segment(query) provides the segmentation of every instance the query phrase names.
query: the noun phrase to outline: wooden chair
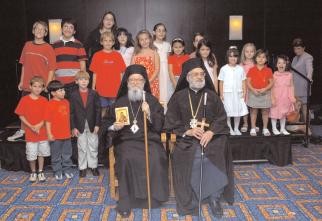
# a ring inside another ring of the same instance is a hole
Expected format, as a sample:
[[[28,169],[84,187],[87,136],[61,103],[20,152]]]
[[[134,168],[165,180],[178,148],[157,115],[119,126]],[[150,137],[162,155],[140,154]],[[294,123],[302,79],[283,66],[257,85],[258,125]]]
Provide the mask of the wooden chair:
[[[114,150],[114,146],[111,146],[109,149],[109,179],[110,195],[113,200],[118,200],[118,196],[117,192],[118,182],[117,178],[115,174],[115,161]],[[169,160],[169,178],[170,182],[169,183],[170,191],[170,195],[175,192],[173,190],[172,179],[171,163]],[[161,141],[165,149],[166,149],[167,136],[166,133],[162,133],[161,136]]]

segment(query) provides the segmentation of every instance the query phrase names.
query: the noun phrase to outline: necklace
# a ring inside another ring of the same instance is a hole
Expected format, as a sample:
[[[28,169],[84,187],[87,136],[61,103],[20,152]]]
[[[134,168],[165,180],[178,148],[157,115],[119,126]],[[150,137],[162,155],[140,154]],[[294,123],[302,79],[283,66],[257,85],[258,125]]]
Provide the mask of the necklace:
[[[198,120],[196,118],[197,115],[200,107],[201,101],[203,97],[203,94],[200,98],[199,103],[197,108],[196,113],[194,113],[191,99],[190,92],[188,91],[189,98],[190,108],[192,116],[192,119],[190,121],[190,127],[192,128],[196,128],[198,124]]]
[[[132,133],[134,133],[134,134],[140,129],[137,124],[138,123],[137,121],[137,117],[140,109],[142,105],[142,100],[141,103],[135,115],[134,116],[134,112],[132,106],[131,101],[129,101],[131,112],[133,116],[133,124],[130,129],[131,129]]]

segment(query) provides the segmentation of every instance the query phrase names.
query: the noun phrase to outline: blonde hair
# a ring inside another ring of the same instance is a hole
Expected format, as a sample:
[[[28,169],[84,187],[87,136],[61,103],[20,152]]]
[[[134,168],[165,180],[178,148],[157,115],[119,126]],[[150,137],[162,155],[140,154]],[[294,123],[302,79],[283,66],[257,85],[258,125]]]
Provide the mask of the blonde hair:
[[[101,33],[100,40],[101,43],[105,38],[110,38],[114,41],[112,42],[115,42],[115,38],[113,33],[111,32],[106,32],[108,31]]]
[[[90,76],[88,72],[84,71],[78,71],[75,76],[75,79],[78,80],[83,78],[89,80],[90,78]]]
[[[252,43],[247,43],[243,46],[240,58],[240,63],[243,64],[244,64],[246,60],[245,53],[247,47],[252,47],[254,51],[254,58],[255,56],[256,50],[256,46]]]
[[[29,82],[31,87],[33,84],[37,82],[38,83],[42,84],[43,88],[45,86],[45,82],[43,78],[40,76],[35,76],[31,78]]]
[[[135,41],[135,45],[134,54],[136,55],[141,52],[142,47],[139,42],[139,39],[140,35],[147,34],[150,40],[149,47],[150,49],[155,50],[156,50],[155,46],[153,44],[153,38],[151,34],[148,30],[144,29],[140,31],[139,31],[137,35],[136,36]]]
[[[40,21],[36,21],[33,25],[32,31],[33,33],[37,25],[42,25],[44,27],[46,35],[48,32],[48,24],[46,22],[42,21],[38,20]]]

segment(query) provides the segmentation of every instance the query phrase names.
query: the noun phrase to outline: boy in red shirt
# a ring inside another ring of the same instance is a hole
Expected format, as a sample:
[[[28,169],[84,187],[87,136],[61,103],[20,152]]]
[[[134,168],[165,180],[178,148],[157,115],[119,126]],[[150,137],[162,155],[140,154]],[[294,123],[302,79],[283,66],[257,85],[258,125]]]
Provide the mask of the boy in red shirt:
[[[65,94],[64,85],[60,81],[54,80],[49,83],[48,88],[49,93],[54,97],[49,101],[45,112],[45,116],[46,126],[48,138],[50,142],[51,152],[51,162],[55,177],[56,180],[61,180],[63,173],[69,179],[73,177],[73,173],[71,172],[72,160],[71,162],[72,150],[71,138],[70,121],[70,106],[68,101],[64,98]]]
[[[45,109],[48,102],[46,98],[39,95],[44,89],[45,83],[43,78],[38,76],[34,76],[30,81],[30,87],[31,93],[21,98],[15,112],[19,117],[24,126],[25,130],[26,146],[26,156],[31,168],[31,172],[29,180],[34,183],[37,179],[42,182],[46,180],[43,171],[44,157],[50,156],[50,149],[45,129],[44,122]],[[38,157],[38,177],[36,171],[36,161]]]
[[[34,36],[34,40],[26,42],[23,48],[19,62],[22,64],[22,68],[20,80],[18,87],[18,91],[22,91],[22,97],[30,93],[30,85],[29,85],[31,78],[35,76],[39,76],[43,78],[45,82],[45,88],[48,84],[53,78],[54,72],[56,68],[56,60],[55,53],[51,45],[44,41],[44,37],[47,36],[48,30],[48,26],[46,22],[38,21],[33,24],[32,32]],[[14,141],[18,138],[23,136],[24,132],[23,127],[12,136],[8,137],[8,141]]]
[[[102,117],[104,117],[108,106],[112,104],[115,100],[121,81],[121,73],[125,71],[126,66],[122,57],[120,53],[113,50],[115,42],[113,33],[105,32],[101,34],[100,42],[104,48],[102,50],[95,53],[93,57],[91,62],[90,69],[93,73],[93,78],[92,89],[97,91],[100,96],[100,100],[102,109]]]

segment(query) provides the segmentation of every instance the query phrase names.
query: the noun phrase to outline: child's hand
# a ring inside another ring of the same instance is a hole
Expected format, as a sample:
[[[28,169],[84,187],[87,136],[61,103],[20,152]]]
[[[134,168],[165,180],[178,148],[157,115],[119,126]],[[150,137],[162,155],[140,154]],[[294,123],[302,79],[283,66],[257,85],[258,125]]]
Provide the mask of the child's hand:
[[[253,92],[257,97],[260,93],[258,89],[254,89]]]
[[[266,92],[266,89],[264,88],[260,89],[258,89],[259,93],[262,94]]]
[[[23,83],[21,82],[19,82],[18,86],[18,90],[21,91],[22,91],[22,87]]]
[[[79,129],[74,128],[72,132],[73,136],[78,137],[80,133],[78,130]]]
[[[276,99],[274,98],[272,98],[272,106],[276,106]]]
[[[293,97],[292,96],[291,101],[294,105],[296,103],[296,99],[297,98]]]
[[[55,140],[53,135],[51,133],[47,133],[49,134],[47,135],[48,137],[49,142],[50,141],[54,141]]]
[[[224,100],[224,96],[222,95],[221,94],[220,98],[223,102]]]
[[[94,128],[94,134],[97,134],[99,130],[99,128],[100,127],[96,126]]]

